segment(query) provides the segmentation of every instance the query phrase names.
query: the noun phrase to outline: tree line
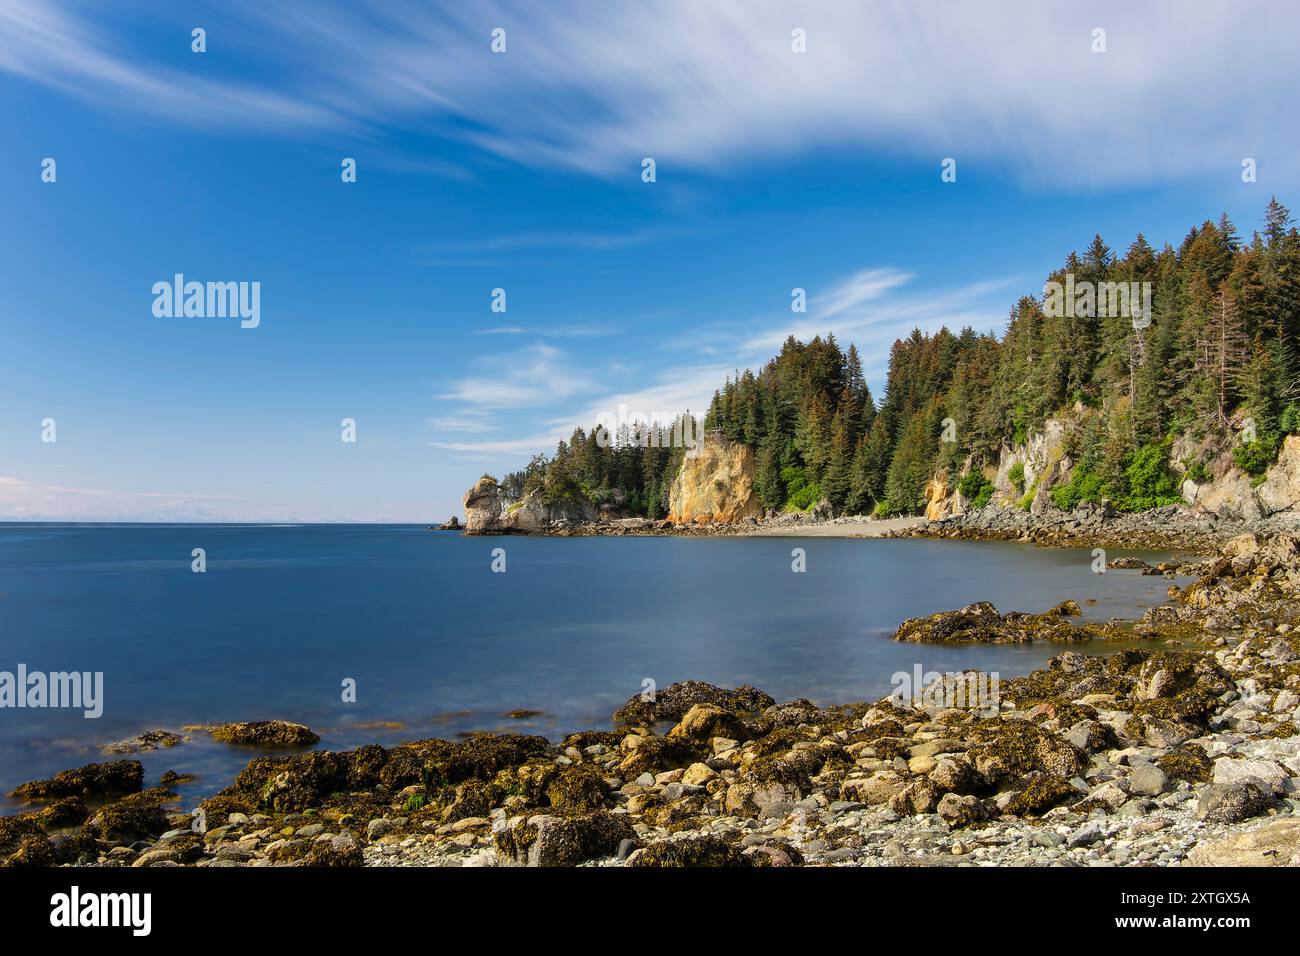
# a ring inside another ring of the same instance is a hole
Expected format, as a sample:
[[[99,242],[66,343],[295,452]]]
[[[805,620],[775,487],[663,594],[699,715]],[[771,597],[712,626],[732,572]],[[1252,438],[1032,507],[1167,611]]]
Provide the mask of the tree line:
[[[1072,477],[1051,494],[1062,508],[1104,498],[1129,511],[1178,501],[1178,481],[1170,469],[1170,448],[1180,434],[1192,439],[1202,457],[1182,463],[1190,477],[1201,478],[1210,459],[1231,450],[1237,465],[1257,477],[1275,460],[1283,435],[1300,431],[1300,387],[1296,345],[1300,330],[1300,238],[1288,209],[1274,198],[1267,206],[1261,228],[1246,242],[1226,215],[1191,229],[1178,246],[1152,247],[1140,233],[1120,256],[1097,234],[1081,255],[1072,251],[1046,281],[1084,292],[1065,309],[1048,295],[1022,297],[1010,311],[1004,334],[917,330],[891,347],[884,393],[878,402],[870,392],[855,345],[843,350],[832,334],[801,343],[792,336],[761,370],[739,372],[715,392],[702,426],[756,449],[756,492],[769,510],[807,510],[825,499],[837,512],[893,514],[920,511],[928,479],[943,471],[979,504],[993,492],[980,468],[998,461],[1003,446],[1023,444],[1048,418],[1070,411],[1080,426],[1068,435]],[[508,496],[540,487],[546,496],[580,495],[613,503],[625,512],[661,518],[684,449],[652,447],[623,432],[606,442],[579,428],[550,458],[539,456],[504,482]],[[1150,314],[1134,300],[1115,309],[1114,289],[1148,289]],[[1022,470],[1009,476],[1029,501]]]

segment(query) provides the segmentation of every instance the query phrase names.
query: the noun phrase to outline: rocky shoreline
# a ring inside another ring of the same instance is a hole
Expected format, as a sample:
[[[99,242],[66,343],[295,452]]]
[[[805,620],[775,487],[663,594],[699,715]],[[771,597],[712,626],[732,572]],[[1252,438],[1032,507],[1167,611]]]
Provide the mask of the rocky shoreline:
[[[1300,865],[1300,537],[1244,535],[1229,540],[1216,555],[1178,570],[1196,579],[1133,625],[1076,623],[1070,602],[1043,615],[1003,614],[984,604],[902,623],[895,639],[945,643],[1051,641],[1063,647],[1047,668],[1000,683],[995,697],[953,702],[948,674],[911,700],[893,698],[823,708],[805,699],[779,703],[752,686],[730,690],[688,681],[631,701],[614,715],[617,730],[580,731],[555,744],[537,735],[478,735],[457,743],[432,738],[400,746],[253,758],[227,789],[183,813],[166,785],[144,789],[140,762],[126,759],[71,770],[14,791],[34,808],[0,820],[0,860],[6,865],[170,866],[406,866],[591,865],[595,866],[1000,865]],[[309,729],[276,720],[211,730],[220,739],[311,745]],[[1092,657],[1077,649],[1118,636],[1148,638],[1150,645]]]
[[[1048,546],[1079,546],[1161,550],[1183,550],[1207,554],[1239,534],[1300,533],[1300,515],[1288,511],[1249,518],[1177,504],[1138,512],[1117,512],[1107,503],[1083,503],[1070,512],[1048,507],[1035,510],[994,505],[941,518],[876,518],[864,515],[833,515],[828,506],[804,512],[749,514],[727,520],[716,520],[710,513],[690,519],[674,518],[656,519],[597,515],[594,509],[543,505],[530,499],[518,507],[505,508],[494,480],[484,478],[465,496],[467,519],[462,526],[454,516],[439,530],[461,530],[470,535],[615,536],[720,536],[915,537],[1022,541]]]
[[[1240,534],[1270,535],[1300,533],[1300,517],[1287,513],[1247,520],[1178,506],[1170,506],[1138,512],[1120,513],[1105,505],[1082,505],[1070,512],[1051,510],[1035,512],[993,506],[936,520],[885,535],[889,537],[928,537],[976,540],[1013,540],[1060,546],[1093,546],[1158,550],[1177,549],[1209,554]]]

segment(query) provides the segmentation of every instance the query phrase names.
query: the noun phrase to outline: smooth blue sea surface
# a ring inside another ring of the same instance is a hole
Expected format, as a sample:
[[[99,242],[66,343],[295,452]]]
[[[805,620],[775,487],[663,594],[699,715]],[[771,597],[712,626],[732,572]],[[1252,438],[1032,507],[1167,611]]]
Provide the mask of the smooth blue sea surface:
[[[104,716],[86,720],[78,710],[0,709],[0,789],[103,757],[98,747],[148,730],[219,721],[282,718],[308,723],[332,749],[506,728],[558,737],[577,729],[608,727],[611,713],[651,679],[661,688],[689,677],[727,686],[750,682],[781,700],[804,696],[824,704],[884,696],[896,671],[983,669],[1008,677],[1028,672],[1064,648],[1056,646],[946,648],[893,643],[889,637],[902,619],[987,600],[1006,610],[1042,611],[1067,598],[1079,601],[1088,618],[1133,617],[1164,599],[1168,580],[1131,571],[1092,574],[1089,550],[950,541],[703,537],[485,538],[427,531],[417,526],[0,525],[0,670],[104,672]],[[168,768],[200,774],[182,793],[187,803],[224,787],[254,753],[195,734],[184,745],[142,754],[149,785]],[[791,549],[806,549],[807,573],[791,572]],[[194,548],[206,550],[206,573],[190,570]],[[542,711],[541,717],[513,721],[505,712],[523,708]],[[506,573],[490,570],[496,547],[506,549]],[[343,679],[356,680],[357,702],[342,701]]]

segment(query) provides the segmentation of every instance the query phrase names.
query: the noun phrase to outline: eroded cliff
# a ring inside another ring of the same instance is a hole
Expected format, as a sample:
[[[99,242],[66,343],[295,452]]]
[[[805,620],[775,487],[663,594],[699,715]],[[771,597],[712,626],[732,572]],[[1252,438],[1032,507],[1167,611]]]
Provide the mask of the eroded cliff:
[[[730,441],[717,432],[709,432],[704,439],[686,454],[671,487],[669,499],[669,520],[675,523],[732,523],[748,517],[760,517],[764,509],[754,487],[756,463],[753,449],[747,445]]]

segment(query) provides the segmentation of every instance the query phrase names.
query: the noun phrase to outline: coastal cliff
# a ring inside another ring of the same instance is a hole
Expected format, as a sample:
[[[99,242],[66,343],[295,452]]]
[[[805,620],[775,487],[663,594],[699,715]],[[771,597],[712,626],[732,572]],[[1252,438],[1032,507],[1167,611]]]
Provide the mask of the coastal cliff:
[[[560,528],[591,522],[597,520],[597,511],[591,502],[574,497],[547,501],[542,489],[533,489],[516,502],[508,502],[498,482],[492,476],[484,475],[464,494],[463,503],[466,510],[465,533],[471,535],[544,533]]]
[[[1080,463],[1072,453],[1091,421],[1088,412],[1078,408],[1045,422],[1044,427],[1021,443],[1002,447],[997,463],[977,469],[969,460],[963,465],[961,479],[977,474],[984,480],[958,481],[942,471],[932,476],[924,488],[924,514],[930,522],[962,517],[985,505],[1046,519],[1106,503],[1089,499],[1072,501],[1068,494],[1080,483]],[[1222,438],[1193,440],[1183,435],[1172,441],[1162,461],[1170,476],[1170,498],[1160,506],[1174,506],[1221,519],[1250,522],[1277,516],[1300,515],[1300,436],[1287,435],[1282,441],[1275,461],[1252,476],[1238,465],[1233,446]],[[985,499],[979,503],[961,492],[961,485],[985,490]]]
[[[709,432],[697,446],[687,453],[672,484],[669,496],[669,521],[675,524],[696,523],[734,523],[745,518],[762,516],[763,507],[754,489],[756,465],[753,449],[748,445],[729,441],[719,433]]]

